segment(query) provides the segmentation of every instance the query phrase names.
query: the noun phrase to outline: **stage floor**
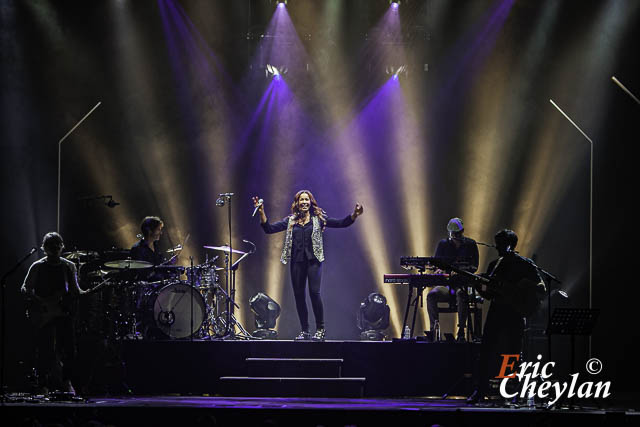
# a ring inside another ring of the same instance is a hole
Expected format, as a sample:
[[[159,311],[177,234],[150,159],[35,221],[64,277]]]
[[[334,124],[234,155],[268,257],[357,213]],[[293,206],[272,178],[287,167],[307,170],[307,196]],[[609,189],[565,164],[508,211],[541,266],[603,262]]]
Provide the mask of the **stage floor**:
[[[478,349],[477,344],[457,343],[336,341],[314,342],[272,341],[142,341],[123,341],[111,358],[104,352],[94,352],[94,364],[89,383],[75,387],[88,398],[63,401],[33,397],[27,394],[14,394],[3,407],[3,419],[13,419],[12,425],[115,425],[181,425],[210,426],[231,425],[360,426],[364,425],[479,426],[563,426],[580,423],[588,425],[640,425],[638,399],[617,400],[601,399],[588,402],[588,408],[548,409],[508,405],[503,401],[484,402],[479,405],[467,405],[464,398],[470,391],[471,383],[467,376]],[[244,377],[257,381],[230,385],[223,379]],[[313,378],[293,378],[307,381],[300,384],[286,382],[300,373]],[[274,377],[278,381],[262,384],[263,376]],[[445,391],[461,398],[440,399]],[[344,383],[339,379],[361,380],[353,390],[353,381]]]
[[[112,425],[116,426],[137,425],[196,425],[200,426],[241,425],[297,425],[301,426],[334,425],[441,425],[445,426],[472,425],[476,426],[487,425],[559,425],[586,423],[590,425],[639,425],[640,413],[620,408],[543,409],[493,404],[467,405],[464,400],[452,399],[445,400],[424,398],[388,399],[297,398],[266,398],[190,396],[138,396],[93,398],[84,401],[68,402],[55,402],[27,398],[15,399],[3,407],[3,418],[13,420],[15,425],[34,425],[25,423],[36,421],[43,425],[57,423],[64,425]]]

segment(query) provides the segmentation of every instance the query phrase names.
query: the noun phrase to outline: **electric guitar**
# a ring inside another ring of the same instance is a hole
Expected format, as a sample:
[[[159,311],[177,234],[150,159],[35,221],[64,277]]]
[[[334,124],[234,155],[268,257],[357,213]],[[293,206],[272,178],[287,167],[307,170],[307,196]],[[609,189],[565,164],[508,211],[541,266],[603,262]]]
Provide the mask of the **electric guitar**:
[[[439,269],[452,271],[471,280],[471,285],[482,294],[487,295],[488,298],[502,302],[511,306],[516,312],[524,317],[528,317],[536,313],[539,308],[541,300],[538,297],[537,291],[538,283],[528,278],[521,279],[514,283],[501,281],[474,274],[461,269],[439,260],[434,259],[430,262]],[[486,285],[486,290],[482,290],[482,285]]]
[[[81,295],[73,294],[69,292],[57,292],[50,296],[42,297],[33,294],[27,296],[27,301],[26,316],[35,328],[40,328],[58,317],[75,315],[77,298]],[[83,293],[82,296],[98,291],[103,287],[110,284],[108,280],[106,280],[91,289]]]

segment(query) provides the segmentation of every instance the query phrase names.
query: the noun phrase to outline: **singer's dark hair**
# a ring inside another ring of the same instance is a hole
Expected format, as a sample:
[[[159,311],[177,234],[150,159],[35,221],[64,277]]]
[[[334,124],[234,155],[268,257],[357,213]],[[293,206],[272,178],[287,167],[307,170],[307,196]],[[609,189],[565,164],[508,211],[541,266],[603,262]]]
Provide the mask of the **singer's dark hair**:
[[[518,242],[518,237],[516,233],[512,230],[508,229],[505,229],[498,231],[494,237],[495,242],[497,247],[502,248],[510,247],[513,250],[516,246]]]
[[[302,194],[306,193],[309,197],[311,205],[310,213],[317,216],[321,221],[324,229],[326,222],[326,216],[323,210],[319,207],[317,202],[315,198],[311,192],[307,190],[300,190],[295,194],[293,202],[291,206],[291,211],[294,216],[294,219],[297,220],[302,217],[302,212],[299,210],[298,205],[299,200]]]
[[[149,237],[152,231],[163,224],[163,221],[159,217],[155,216],[148,216],[143,219],[140,227],[142,234],[144,238]]]
[[[62,237],[59,233],[55,232],[49,232],[44,235],[42,243],[42,249],[44,250],[48,248],[50,248],[54,245],[57,245],[56,246],[60,245],[64,248],[64,245]]]

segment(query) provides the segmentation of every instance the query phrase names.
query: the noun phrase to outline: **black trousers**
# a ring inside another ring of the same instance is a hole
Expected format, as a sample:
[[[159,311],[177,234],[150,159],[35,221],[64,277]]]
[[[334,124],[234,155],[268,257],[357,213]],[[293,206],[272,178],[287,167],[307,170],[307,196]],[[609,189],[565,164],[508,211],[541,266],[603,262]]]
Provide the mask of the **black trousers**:
[[[291,262],[290,267],[292,285],[295,299],[296,307],[299,318],[302,331],[309,331],[308,311],[306,301],[306,283],[309,282],[309,292],[317,329],[324,329],[323,305],[320,293],[322,269],[322,263],[314,259],[300,262]]]
[[[71,380],[76,356],[75,334],[73,319],[69,316],[62,316],[56,318],[40,328],[36,329],[36,364],[39,376],[44,379],[44,383],[48,383],[52,380],[51,376],[53,373],[55,365],[59,359],[62,363],[62,381]],[[50,386],[55,385],[50,383],[45,385]]]
[[[520,354],[522,347],[522,342],[524,331],[524,318],[508,307],[499,303],[492,302],[488,313],[483,332],[482,343],[480,351],[476,373],[476,387],[486,396],[489,392],[489,380],[496,377],[499,373],[503,360],[503,354]],[[515,363],[516,367],[522,361],[516,361]]]
[[[434,330],[435,321],[439,319],[439,315],[438,302],[450,302],[453,297],[449,288],[445,286],[437,286],[427,293],[427,309],[430,321],[430,329]],[[457,304],[458,316],[458,328],[464,330],[469,314],[469,295],[467,294],[466,287],[457,289],[455,296]]]

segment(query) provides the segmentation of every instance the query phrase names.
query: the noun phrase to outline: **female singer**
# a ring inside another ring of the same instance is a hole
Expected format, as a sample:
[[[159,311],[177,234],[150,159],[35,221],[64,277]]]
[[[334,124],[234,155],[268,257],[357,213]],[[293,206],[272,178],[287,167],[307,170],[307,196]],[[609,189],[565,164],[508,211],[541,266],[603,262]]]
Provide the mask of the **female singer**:
[[[290,262],[291,278],[297,311],[301,326],[301,333],[294,339],[301,340],[313,339],[322,341],[326,338],[323,313],[323,306],[320,293],[322,266],[324,258],[322,233],[326,227],[335,228],[342,228],[350,226],[363,211],[363,207],[357,202],[353,213],[342,219],[327,218],[325,212],[320,208],[311,192],[307,190],[301,190],[296,193],[291,207],[291,214],[280,221],[269,224],[264,208],[257,196],[253,198],[254,206],[258,208],[262,229],[268,234],[286,231],[284,245],[281,258],[283,264]],[[306,302],[306,283],[308,279],[310,295],[316,324],[316,331],[312,338],[309,329],[308,312]]]

